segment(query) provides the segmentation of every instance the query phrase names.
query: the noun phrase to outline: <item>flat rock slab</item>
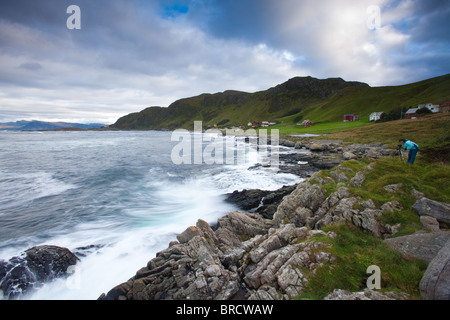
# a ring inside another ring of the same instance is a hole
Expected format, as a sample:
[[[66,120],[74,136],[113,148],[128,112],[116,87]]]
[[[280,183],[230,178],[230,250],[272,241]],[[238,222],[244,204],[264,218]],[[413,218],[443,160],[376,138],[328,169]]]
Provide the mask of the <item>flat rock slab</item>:
[[[426,233],[417,233],[410,235],[393,238],[384,240],[384,243],[407,258],[416,258],[430,262],[445,245],[448,240],[450,240],[450,231],[440,231],[442,232]]]

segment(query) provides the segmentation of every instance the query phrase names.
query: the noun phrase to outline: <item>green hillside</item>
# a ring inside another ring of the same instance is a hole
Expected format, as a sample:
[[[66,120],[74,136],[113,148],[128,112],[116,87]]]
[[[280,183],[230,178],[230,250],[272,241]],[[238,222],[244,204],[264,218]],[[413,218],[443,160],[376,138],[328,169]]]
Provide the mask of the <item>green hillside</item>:
[[[364,83],[356,82],[348,82],[338,78],[334,78],[321,80],[310,77],[297,77],[268,90],[252,93],[236,91],[226,91],[221,93],[201,95],[176,101],[167,108],[157,107],[151,107],[139,112],[122,117],[111,127],[116,129],[157,130],[165,129],[170,130],[180,128],[193,129],[194,120],[203,121],[204,128],[215,126],[222,127],[245,126],[250,122],[257,122],[275,120],[284,131],[288,131],[290,127],[294,129],[297,123],[307,118],[317,124],[331,122],[342,122],[343,115],[349,113],[357,113],[360,117],[359,126],[368,123],[370,113],[378,111],[389,112],[404,112],[411,107],[415,107],[419,104],[428,103],[440,104],[450,100],[450,74],[442,76],[402,86],[378,87],[371,87]]]

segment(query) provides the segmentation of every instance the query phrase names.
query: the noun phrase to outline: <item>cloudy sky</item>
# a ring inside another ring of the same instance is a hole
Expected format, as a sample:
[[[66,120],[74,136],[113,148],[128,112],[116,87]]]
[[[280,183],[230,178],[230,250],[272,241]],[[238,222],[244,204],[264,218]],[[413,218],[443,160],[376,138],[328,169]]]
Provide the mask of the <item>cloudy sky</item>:
[[[346,80],[366,82],[372,86],[400,85],[450,73],[450,34],[448,24],[450,16],[450,1],[444,0],[145,0],[0,0],[0,122],[25,119],[112,123],[121,116],[152,106],[168,106],[177,99],[208,93],[220,92],[230,89],[251,92],[268,89],[295,76],[312,76],[318,78],[341,77]],[[67,8],[71,5],[77,5],[81,12],[80,30],[67,28],[67,22],[77,22]]]

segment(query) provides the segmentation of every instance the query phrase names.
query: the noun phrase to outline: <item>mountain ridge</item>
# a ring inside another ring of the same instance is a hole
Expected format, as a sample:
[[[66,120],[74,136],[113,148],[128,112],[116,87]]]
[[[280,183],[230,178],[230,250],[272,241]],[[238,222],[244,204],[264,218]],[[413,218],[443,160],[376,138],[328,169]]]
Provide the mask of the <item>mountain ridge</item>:
[[[79,123],[57,122],[51,122],[35,120],[27,121],[29,120],[21,120],[13,122],[0,123],[0,130],[23,131],[46,130],[52,130],[72,128],[83,129],[90,129],[99,128],[105,126],[105,124],[95,123],[85,124]]]
[[[228,90],[212,94],[205,93],[192,97],[180,99],[174,102],[168,107],[151,107],[122,117],[110,128],[129,130],[171,130],[179,128],[192,129],[194,121],[203,121],[204,127],[221,126],[245,126],[250,122],[257,122],[275,120],[281,123],[293,125],[303,119],[310,119],[314,122],[335,121],[341,121],[344,113],[357,113],[361,116],[367,116],[372,112],[380,111],[387,112],[400,108],[414,107],[421,103],[441,103],[450,100],[450,74],[414,83],[400,86],[372,87],[365,83],[356,81],[346,81],[341,78],[318,79],[311,77],[294,77],[283,83],[266,90],[251,93],[233,90]]]

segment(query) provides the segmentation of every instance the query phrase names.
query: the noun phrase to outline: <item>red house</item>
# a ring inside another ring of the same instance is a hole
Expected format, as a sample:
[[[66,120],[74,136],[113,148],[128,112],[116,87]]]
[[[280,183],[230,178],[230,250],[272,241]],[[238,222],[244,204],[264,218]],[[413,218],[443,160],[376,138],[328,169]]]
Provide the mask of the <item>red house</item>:
[[[314,124],[309,120],[305,120],[300,124],[299,124],[300,126],[307,127],[311,126]]]
[[[355,121],[359,120],[359,118],[357,114],[347,114],[345,115],[344,116],[344,120],[342,121],[346,122]]]

